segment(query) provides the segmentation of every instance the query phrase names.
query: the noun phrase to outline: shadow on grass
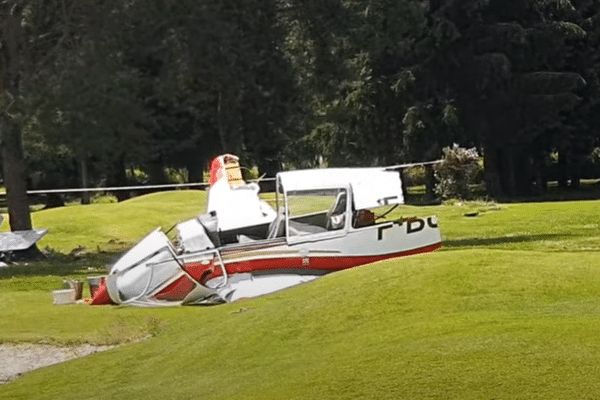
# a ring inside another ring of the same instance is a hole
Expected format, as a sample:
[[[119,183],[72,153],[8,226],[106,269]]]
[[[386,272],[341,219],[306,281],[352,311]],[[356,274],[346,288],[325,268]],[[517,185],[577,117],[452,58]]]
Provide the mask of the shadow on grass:
[[[505,244],[526,243],[559,239],[563,239],[568,236],[570,237],[575,235],[555,234],[540,234],[536,235],[528,235],[508,236],[488,238],[470,238],[454,240],[446,240],[442,241],[442,248],[450,249],[454,249],[466,247],[483,247],[501,245]]]
[[[50,254],[46,260],[26,262],[24,261],[14,263],[0,269],[0,280],[16,277],[54,276],[65,277],[70,277],[76,275],[97,275],[106,273],[107,267],[116,261],[123,252],[99,252],[97,253],[90,253],[77,257],[60,254]]]

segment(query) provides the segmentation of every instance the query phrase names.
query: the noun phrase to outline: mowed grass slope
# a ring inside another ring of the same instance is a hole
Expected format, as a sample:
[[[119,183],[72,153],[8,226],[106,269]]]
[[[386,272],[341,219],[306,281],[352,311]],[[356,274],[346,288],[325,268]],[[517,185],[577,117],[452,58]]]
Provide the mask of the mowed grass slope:
[[[39,248],[47,247],[64,252],[80,246],[92,250],[109,250],[122,249],[136,242],[155,227],[162,226],[166,230],[178,222],[193,217],[205,211],[206,192],[194,190],[185,190],[156,193],[131,199],[120,203],[96,204],[56,208],[33,213],[33,224],[35,228],[49,228],[49,234],[40,241]]]
[[[0,386],[0,398],[80,399],[141,398],[276,399],[303,398],[476,399],[595,399],[600,388],[600,229],[600,201],[498,205],[469,203],[432,207],[403,207],[396,215],[404,216],[438,214],[445,247],[439,252],[382,262],[332,274],[311,283],[260,298],[212,307],[185,307],[165,309],[144,309],[124,307],[52,306],[49,292],[60,276],[48,278],[50,266],[34,266],[31,275],[21,271],[23,266],[0,270],[0,341],[25,341],[127,343],[107,352],[32,372],[9,384]],[[137,207],[150,212],[142,198],[116,205],[132,216],[119,222],[131,226],[131,236],[140,236],[153,228],[134,216]],[[62,274],[85,275],[88,267],[85,261],[68,261],[55,267]],[[164,227],[178,221],[185,212],[170,217],[164,206]],[[55,232],[51,215],[35,215]],[[147,199],[160,203],[160,197],[178,195],[163,193]],[[91,260],[92,269],[100,267],[101,257]],[[71,213],[85,212],[85,207],[76,207]],[[91,247],[83,236],[81,246]]]

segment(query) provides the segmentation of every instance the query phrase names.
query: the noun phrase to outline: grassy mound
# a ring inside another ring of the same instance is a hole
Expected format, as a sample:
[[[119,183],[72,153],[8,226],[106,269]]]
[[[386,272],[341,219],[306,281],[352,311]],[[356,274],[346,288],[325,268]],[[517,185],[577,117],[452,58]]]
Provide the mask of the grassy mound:
[[[188,190],[186,191],[177,191],[161,192],[138,197],[119,203],[93,204],[82,206],[71,206],[39,211],[33,214],[33,223],[36,228],[50,228],[50,233],[38,243],[40,248],[48,247],[61,252],[68,252],[75,248],[82,247],[92,250],[121,250],[136,242],[156,226],[162,226],[167,229],[179,221],[191,218],[205,211],[206,193],[202,191]]]
[[[38,370],[0,388],[0,398],[101,398],[247,398],[251,399],[312,398],[466,399],[519,398],[593,398],[599,389],[600,337],[596,334],[600,323],[600,228],[600,201],[499,205],[482,203],[452,204],[426,208],[402,207],[403,216],[438,214],[446,246],[438,252],[382,262],[332,274],[310,283],[268,296],[214,307],[186,307],[163,309],[144,309],[124,307],[52,306],[49,292],[65,275],[81,275],[98,266],[103,257],[74,260],[65,257],[61,264],[17,266],[0,270],[0,342],[105,343],[130,343],[107,352]],[[166,209],[163,204],[151,205],[153,196],[111,206],[128,208],[141,236],[157,221],[138,221],[134,214]],[[178,215],[161,215],[168,226],[186,214],[183,205]],[[86,209],[72,208],[72,215]],[[120,225],[130,225],[127,218]],[[82,235],[82,245],[89,246]]]

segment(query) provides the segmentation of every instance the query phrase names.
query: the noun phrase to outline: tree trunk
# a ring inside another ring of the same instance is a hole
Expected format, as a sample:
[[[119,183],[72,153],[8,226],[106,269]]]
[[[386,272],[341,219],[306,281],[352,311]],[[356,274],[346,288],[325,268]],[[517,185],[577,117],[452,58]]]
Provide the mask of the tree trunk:
[[[80,160],[80,168],[81,180],[81,184],[84,189],[88,187],[88,182],[87,163],[84,156]],[[81,204],[86,204],[84,205],[90,204],[90,193],[86,191],[82,192],[81,199]]]
[[[484,151],[484,158],[485,180],[487,194],[494,198],[499,198],[504,194],[502,190],[501,179],[499,171],[499,151],[497,147],[489,144]]]
[[[408,202],[408,192],[405,177],[404,169],[402,167],[399,171],[400,178],[401,182],[401,188],[404,198],[405,202],[409,203]]]
[[[108,182],[109,186],[113,186],[117,187],[122,186],[126,186],[128,182],[127,178],[125,162],[125,154],[119,154],[114,161],[108,177]],[[119,202],[129,199],[131,197],[131,193],[127,191],[122,190],[118,190],[113,193],[117,198]]]
[[[199,183],[204,181],[204,167],[205,161],[200,157],[197,159],[186,163],[186,167],[188,171],[188,177],[190,183]]]
[[[532,177],[534,184],[533,193],[536,195],[541,195],[546,189],[546,182],[544,178],[544,158],[543,154],[537,153],[533,155],[532,164]]]
[[[167,176],[165,172],[165,166],[161,159],[157,158],[150,161],[146,164],[146,171],[148,175],[148,184],[153,185],[159,185],[167,183]]]
[[[32,225],[27,194],[27,182],[26,165],[24,161],[20,126],[9,113],[17,114],[19,110],[15,105],[19,96],[19,89],[22,83],[23,54],[23,47],[25,43],[21,26],[21,17],[22,7],[12,7],[9,14],[3,14],[0,24],[0,83],[1,96],[9,104],[3,104],[0,116],[0,133],[2,161],[9,213],[9,220],[11,231],[28,230],[32,229]]]
[[[516,194],[520,196],[530,196],[532,192],[532,164],[530,155],[527,154],[527,150],[520,147],[514,147],[512,160],[514,167],[514,178],[516,185]]]
[[[226,135],[226,116],[224,111],[223,96],[222,91],[219,91],[218,95],[217,114],[217,118],[219,134],[220,143],[222,152],[228,152],[228,141]]]
[[[276,174],[281,171],[281,163],[278,161],[271,158],[267,158],[263,156],[261,160],[259,160],[259,177],[264,173],[265,178],[275,178]],[[259,183],[262,192],[274,192],[276,188],[275,181],[273,180],[261,180]]]
[[[506,145],[502,151],[501,166],[500,170],[501,174],[501,181],[503,184],[503,190],[508,196],[513,197],[517,194],[516,186],[515,171],[515,160],[514,149],[511,145]]]
[[[239,132],[239,110],[237,106],[237,101],[232,83],[223,90],[219,91],[218,97],[217,112],[218,130],[221,148],[221,152],[229,153],[240,156],[242,152],[243,142],[242,138]]]
[[[558,188],[568,188],[568,160],[566,155],[564,151],[559,151],[558,156]]]
[[[581,185],[581,181],[583,168],[584,158],[580,154],[574,153],[576,154],[572,154],[571,159],[570,178],[570,182],[569,187],[572,189],[580,189]]]
[[[434,166],[431,164],[425,166],[425,200],[428,202],[435,200],[436,197],[435,192],[435,173]]]
[[[2,155],[4,179],[6,188],[10,227],[11,231],[32,230],[32,224],[27,193],[27,178],[26,167],[23,155],[21,133],[17,125],[7,120],[5,116],[0,116],[1,151]]]

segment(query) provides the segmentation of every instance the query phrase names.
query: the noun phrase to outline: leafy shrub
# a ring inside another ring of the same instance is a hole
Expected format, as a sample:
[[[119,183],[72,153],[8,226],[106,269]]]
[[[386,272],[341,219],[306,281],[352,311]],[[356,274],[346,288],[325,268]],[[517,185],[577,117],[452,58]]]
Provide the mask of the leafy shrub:
[[[479,156],[475,148],[467,149],[459,147],[457,143],[450,147],[443,148],[443,158],[442,162],[436,165],[435,172],[437,183],[435,187],[435,193],[443,199],[457,198],[465,199],[470,197],[470,193],[469,184],[472,183],[479,166]]]
[[[485,177],[484,160],[484,156],[480,156],[478,161],[473,175],[471,181],[471,183],[478,184],[484,182]]]
[[[414,186],[425,185],[426,181],[426,168],[423,166],[416,166],[414,167],[410,167],[405,169],[403,175],[405,183],[407,187]]]
[[[134,167],[126,169],[126,173],[128,180],[137,184],[146,184],[148,181],[149,177],[147,173],[140,168],[138,167],[132,168]]]
[[[595,147],[592,151],[590,155],[590,158],[593,163],[600,163],[600,147]]]
[[[180,169],[176,168],[165,168],[165,175],[170,183],[180,184],[188,182],[189,178],[189,175],[187,169],[183,168]]]
[[[113,195],[101,194],[97,194],[92,197],[91,202],[93,204],[102,204],[117,203],[118,199]]]

